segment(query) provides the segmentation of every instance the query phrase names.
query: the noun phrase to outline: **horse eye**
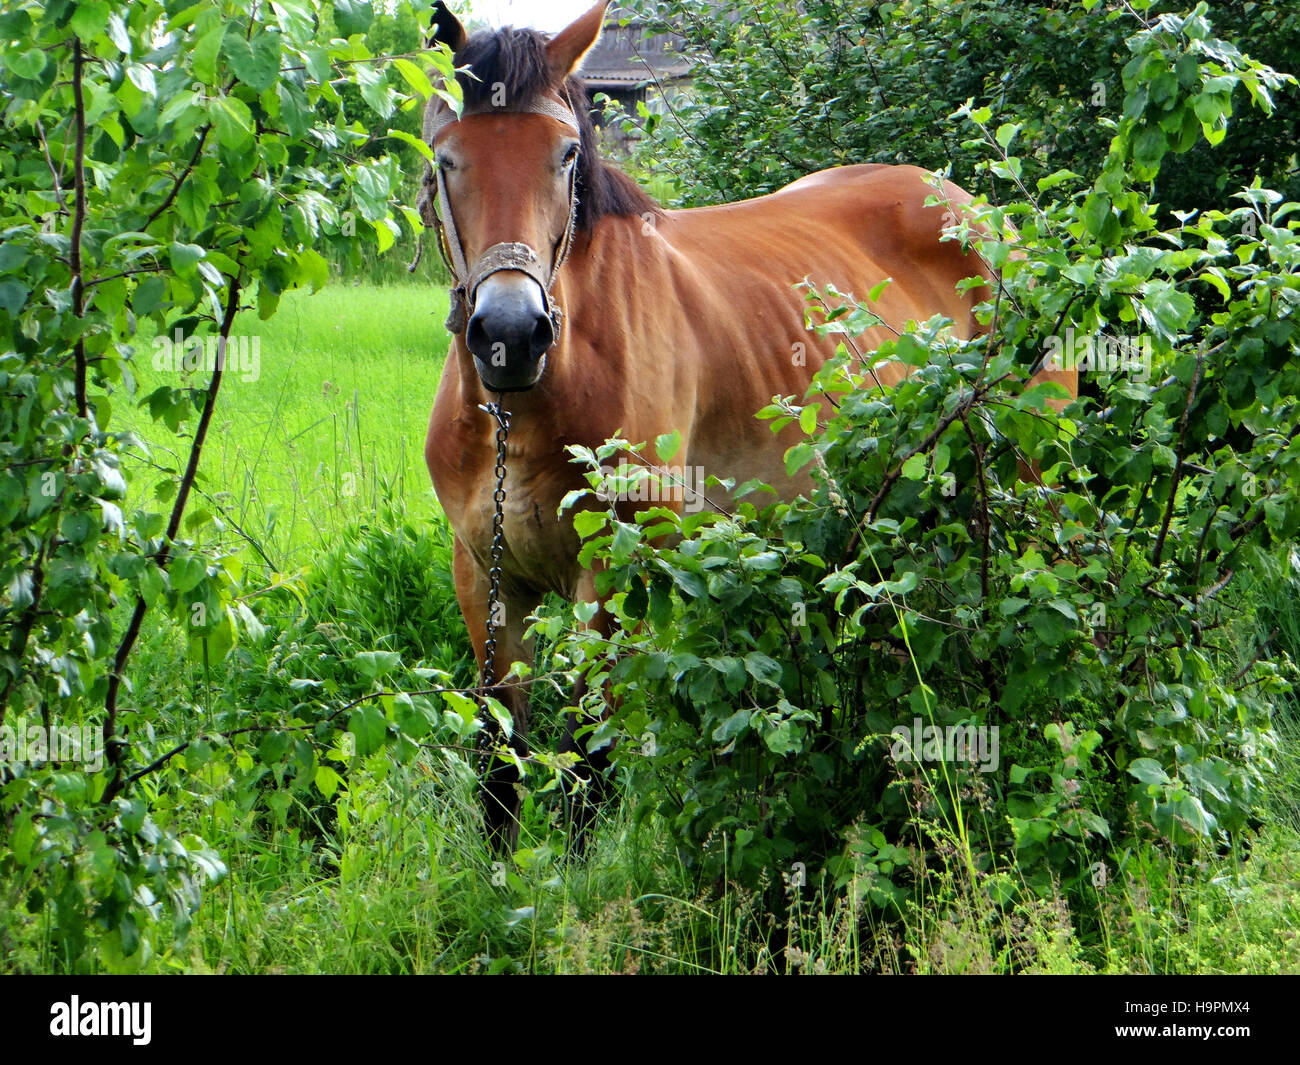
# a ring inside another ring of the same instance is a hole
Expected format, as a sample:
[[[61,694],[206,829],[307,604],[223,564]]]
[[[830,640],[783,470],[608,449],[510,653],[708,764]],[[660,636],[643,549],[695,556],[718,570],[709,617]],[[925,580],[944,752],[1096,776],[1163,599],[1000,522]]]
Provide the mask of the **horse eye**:
[[[566,166],[570,165],[575,162],[579,153],[579,144],[572,144],[566,152],[563,161]]]
[[[456,169],[454,161],[449,156],[438,156],[438,166],[445,171],[452,171]]]

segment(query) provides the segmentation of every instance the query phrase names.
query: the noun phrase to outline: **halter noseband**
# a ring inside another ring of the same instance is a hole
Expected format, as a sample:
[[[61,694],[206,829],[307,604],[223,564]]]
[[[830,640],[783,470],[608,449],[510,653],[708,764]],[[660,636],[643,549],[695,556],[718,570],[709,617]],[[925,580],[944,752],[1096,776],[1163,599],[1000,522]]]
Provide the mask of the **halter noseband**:
[[[559,343],[564,315],[552,297],[553,284],[570,251],[576,224],[578,202],[576,186],[577,160],[570,169],[568,218],[564,232],[554,252],[551,268],[547,273],[534,248],[522,243],[499,243],[488,248],[471,269],[466,259],[449,201],[443,169],[434,163],[431,168],[437,174],[437,208],[434,214],[439,250],[456,283],[450,293],[450,310],[444,326],[454,334],[463,334],[473,313],[478,288],[489,276],[502,271],[518,271],[534,279],[543,291],[544,308],[552,324],[554,343]],[[516,113],[538,114],[555,119],[581,133],[577,118],[572,108],[546,97],[539,97]],[[424,140],[431,146],[441,130],[460,120],[448,107],[424,125]],[[475,113],[501,113],[488,110]]]

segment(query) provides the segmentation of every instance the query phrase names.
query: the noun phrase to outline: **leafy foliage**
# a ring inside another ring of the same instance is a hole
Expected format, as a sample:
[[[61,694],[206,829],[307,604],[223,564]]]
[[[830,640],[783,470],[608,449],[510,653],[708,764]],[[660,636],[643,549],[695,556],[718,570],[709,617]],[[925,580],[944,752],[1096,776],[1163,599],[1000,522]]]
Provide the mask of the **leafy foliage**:
[[[165,944],[184,935],[203,885],[224,871],[202,839],[171,830],[137,785],[157,766],[136,759],[151,746],[152,708],[135,703],[124,672],[147,611],[164,611],[183,625],[198,662],[217,664],[242,639],[256,639],[262,628],[247,601],[252,591],[241,556],[204,550],[202,541],[217,519],[186,507],[224,371],[225,346],[245,294],[267,318],[288,288],[324,285],[329,271],[321,248],[355,259],[364,245],[386,251],[406,226],[421,232],[414,210],[395,201],[402,173],[394,155],[367,152],[379,134],[351,114],[337,87],[350,82],[378,115],[418,105],[409,81],[447,81],[452,64],[445,52],[426,53],[410,71],[371,54],[361,36],[371,23],[371,5],[353,0],[293,0],[255,6],[233,0],[187,4],[156,0],[124,5],[23,0],[0,14],[5,143],[0,152],[0,446],[5,466],[0,492],[0,722],[102,728],[108,758],[100,771],[82,773],[44,757],[6,765],[3,778],[5,907],[51,912],[52,953],[64,968],[133,968],[148,960],[153,928]],[[155,498],[128,509],[123,452],[139,442],[113,428],[114,406],[139,402],[177,433],[193,431],[188,462],[160,485]],[[143,397],[136,394],[135,360],[148,358],[211,371],[205,389],[166,385]],[[133,341],[147,318],[164,346],[145,351]],[[211,749],[203,743],[181,747],[195,771],[206,763]],[[271,763],[284,753],[273,743],[259,751]]]
[[[802,175],[830,166],[863,163],[911,163],[931,169],[949,168],[958,185],[993,196],[995,189],[947,117],[967,100],[1021,117],[1018,155],[1031,182],[1060,169],[1094,174],[1103,162],[1125,97],[1120,74],[1133,24],[1122,5],[1070,0],[1006,3],[996,0],[960,0],[939,4],[916,0],[820,0],[798,5],[730,2],[704,5],[677,0],[646,0],[637,6],[660,28],[679,32],[696,64],[691,87],[666,116],[643,114],[645,159],[675,172],[687,204],[723,202],[774,190]],[[1300,137],[1300,91],[1282,86],[1274,111],[1239,114],[1224,145],[1194,144],[1178,167],[1162,170],[1150,199],[1170,210],[1226,208],[1226,197],[1258,174],[1265,185],[1300,200],[1295,146]],[[1221,36],[1278,70],[1300,70],[1300,12],[1288,0],[1238,1],[1214,4],[1215,25]],[[1161,103],[1172,95],[1176,80],[1191,77],[1190,58],[1151,80],[1146,89]],[[1130,6],[1137,12],[1178,11],[1183,5],[1143,0]]]
[[[1271,702],[1288,689],[1287,663],[1234,643],[1241,580],[1300,574],[1300,415],[1298,206],[1253,183],[1232,211],[1203,210],[1161,229],[1148,185],[1199,138],[1222,141],[1234,89],[1245,89],[1262,110],[1288,80],[1213,37],[1203,4],[1191,16],[1160,16],[1131,34],[1123,113],[1095,181],[1058,173],[1026,188],[1014,122],[992,128],[989,108],[961,108],[988,174],[1016,190],[1007,207],[984,207],[950,231],[1002,270],[1002,290],[981,311],[988,335],[962,341],[942,318],[915,324],[868,352],[852,339],[882,324],[867,304],[832,289],[808,292],[812,324],[844,340],[804,397],[780,397],[761,414],[777,429],[796,422],[806,438],[785,455],[790,471],[815,466],[813,497],[762,508],[761,486],[742,485],[734,514],[679,514],[660,506],[625,522],[614,508],[578,513],[575,523],[617,623],[611,641],[575,631],[565,649],[592,687],[608,684],[618,711],[588,734],[629,776],[639,815],[662,814],[683,854],[709,877],[788,889],[816,868],[873,906],[902,908],[933,866],[957,866],[999,901],[1060,886],[1079,904],[1125,867],[1141,840],[1177,848],[1226,846],[1252,819],[1272,757]],[[1059,386],[1028,381],[1075,337],[1090,337],[1087,393],[1059,417],[1046,400],[1067,397]],[[909,739],[915,729],[997,729],[999,756],[979,762]],[[889,392],[873,387],[875,366],[901,359],[915,371]],[[596,452],[574,451],[599,490],[601,463],[630,444],[615,440]]]

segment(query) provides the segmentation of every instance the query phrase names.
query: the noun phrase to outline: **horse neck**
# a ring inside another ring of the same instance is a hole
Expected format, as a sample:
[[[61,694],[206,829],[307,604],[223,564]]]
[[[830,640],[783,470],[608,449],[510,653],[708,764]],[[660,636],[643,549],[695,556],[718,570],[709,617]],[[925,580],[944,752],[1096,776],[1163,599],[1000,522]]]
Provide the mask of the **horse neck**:
[[[603,361],[618,360],[629,339],[629,331],[636,332],[637,301],[646,291],[660,290],[662,264],[652,250],[652,233],[645,232],[646,223],[638,215],[609,215],[599,220],[590,232],[581,235],[574,245],[568,261],[558,276],[553,291],[565,313],[564,333],[557,362],[562,378],[588,374],[592,368],[582,365],[585,354],[593,352]]]

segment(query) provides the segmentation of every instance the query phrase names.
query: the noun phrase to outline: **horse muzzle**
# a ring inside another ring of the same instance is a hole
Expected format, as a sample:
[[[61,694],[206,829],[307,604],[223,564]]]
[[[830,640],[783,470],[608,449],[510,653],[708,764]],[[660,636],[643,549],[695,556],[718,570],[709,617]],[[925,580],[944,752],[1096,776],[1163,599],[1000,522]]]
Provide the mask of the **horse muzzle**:
[[[466,344],[474,358],[477,372],[488,391],[504,392],[525,390],[534,386],[540,378],[547,353],[556,341],[555,325],[542,288],[534,278],[515,271],[493,273],[483,281],[475,292],[465,335]]]

